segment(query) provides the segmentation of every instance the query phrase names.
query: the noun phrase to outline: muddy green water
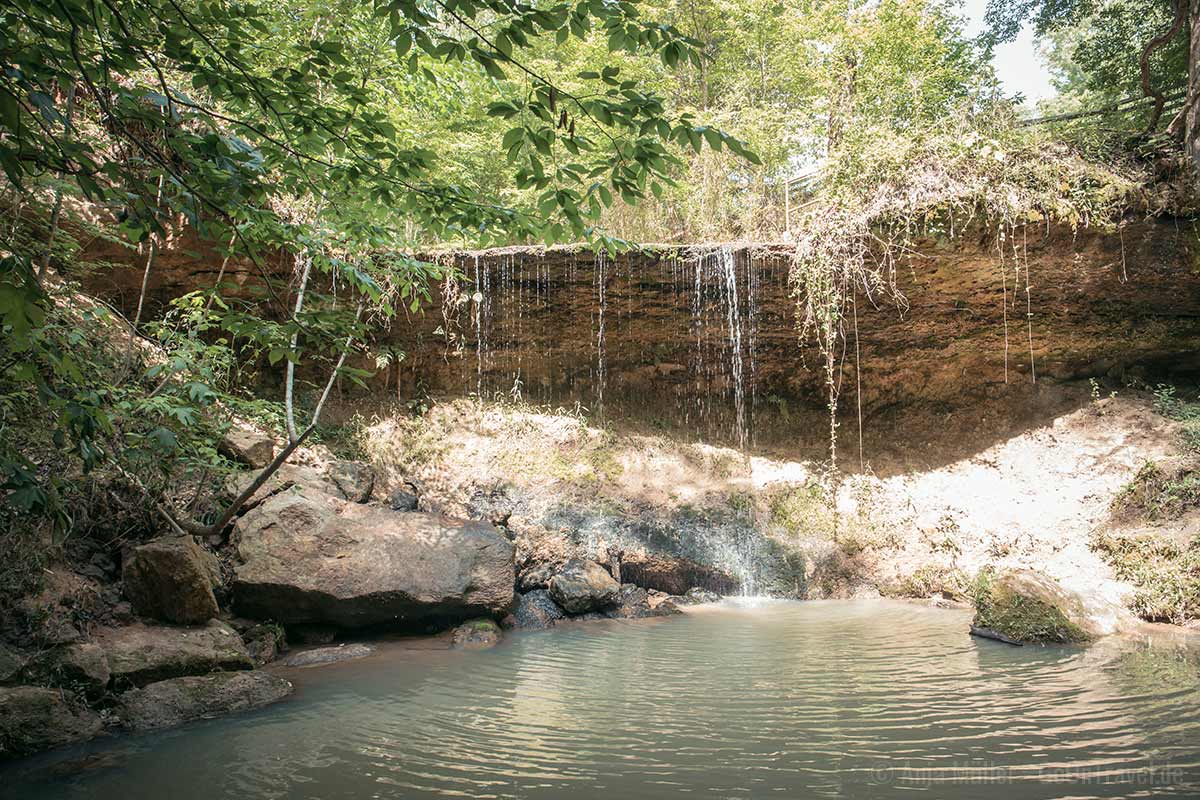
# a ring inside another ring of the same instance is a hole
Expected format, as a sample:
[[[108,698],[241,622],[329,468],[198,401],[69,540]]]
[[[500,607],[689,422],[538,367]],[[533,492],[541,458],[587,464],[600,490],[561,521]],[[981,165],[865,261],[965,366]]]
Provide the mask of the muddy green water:
[[[1200,677],[1195,654],[1179,648],[1112,639],[1090,649],[1011,647],[966,636],[967,614],[887,601],[720,605],[674,619],[561,626],[550,631],[510,635],[496,650],[466,653],[394,643],[362,661],[286,673],[298,685],[295,697],[266,710],[150,736],[111,738],[0,769],[0,796],[15,798],[71,797],[113,799],[504,797],[509,798],[861,798],[1069,798],[1200,797]]]

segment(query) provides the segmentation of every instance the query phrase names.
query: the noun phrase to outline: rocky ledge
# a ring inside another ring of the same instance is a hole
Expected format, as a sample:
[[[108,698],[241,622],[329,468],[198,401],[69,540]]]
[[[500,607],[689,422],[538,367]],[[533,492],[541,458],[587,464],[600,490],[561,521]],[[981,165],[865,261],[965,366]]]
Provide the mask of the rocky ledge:
[[[519,570],[504,508],[492,501],[471,521],[415,511],[419,485],[406,485],[404,496],[377,503],[375,475],[364,463],[336,461],[323,467],[290,463],[268,482],[233,526],[228,540],[168,536],[125,547],[111,555],[86,553],[88,572],[64,563],[49,589],[27,602],[21,626],[6,619],[0,637],[0,757],[13,757],[88,739],[105,730],[149,731],[260,707],[287,698],[293,686],[271,663],[287,668],[312,667],[371,655],[373,647],[362,643],[332,644],[382,631],[409,633],[447,632],[447,645],[458,649],[486,649],[502,641],[502,628],[544,628],[567,620],[630,619],[675,614],[685,605],[717,599],[699,588],[679,597],[618,580],[620,567],[557,554],[541,559],[525,557]],[[243,430],[223,450],[251,466],[269,457],[275,446]],[[322,646],[285,656],[289,641]],[[231,481],[231,491],[246,483],[245,477]]]

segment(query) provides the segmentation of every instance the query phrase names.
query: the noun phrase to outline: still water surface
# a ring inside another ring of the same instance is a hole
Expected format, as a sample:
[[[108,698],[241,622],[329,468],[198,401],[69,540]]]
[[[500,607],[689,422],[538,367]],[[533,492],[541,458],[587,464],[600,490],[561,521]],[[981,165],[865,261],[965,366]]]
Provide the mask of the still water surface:
[[[285,673],[298,685],[295,697],[259,712],[150,736],[113,738],[23,762],[0,771],[0,797],[214,800],[221,798],[397,798],[420,797],[593,798],[875,798],[948,799],[1200,797],[1200,674],[1196,654],[1171,646],[1149,648],[1133,640],[1109,640],[1091,648],[1015,648],[966,636],[967,614],[883,601],[723,604],[671,619],[572,625],[510,636],[495,650],[465,653],[393,643],[361,661]]]

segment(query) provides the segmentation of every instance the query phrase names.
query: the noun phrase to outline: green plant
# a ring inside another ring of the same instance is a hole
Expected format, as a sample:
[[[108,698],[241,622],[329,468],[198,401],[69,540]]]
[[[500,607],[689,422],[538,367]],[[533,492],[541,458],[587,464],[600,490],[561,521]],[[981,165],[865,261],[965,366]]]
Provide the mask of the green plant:
[[[1200,453],[1200,401],[1189,401],[1179,396],[1176,386],[1160,384],[1153,389],[1153,406],[1158,414],[1182,423],[1182,442],[1185,448],[1192,452]]]
[[[1200,505],[1200,475],[1189,462],[1172,463],[1167,467],[1151,461],[1146,461],[1132,480],[1122,488],[1113,500],[1111,506],[1114,513],[1121,517],[1141,518],[1149,521],[1176,518],[1189,509]]]
[[[1130,603],[1131,609],[1145,620],[1181,624],[1200,617],[1200,537],[1182,542],[1156,530],[1129,532],[1102,529],[1093,534],[1092,545],[1113,568],[1118,578],[1132,584],[1135,591]]]

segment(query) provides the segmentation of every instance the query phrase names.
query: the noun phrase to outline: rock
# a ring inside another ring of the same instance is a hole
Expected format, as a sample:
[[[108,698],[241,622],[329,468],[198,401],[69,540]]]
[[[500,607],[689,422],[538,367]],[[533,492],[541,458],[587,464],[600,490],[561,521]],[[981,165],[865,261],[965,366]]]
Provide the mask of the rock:
[[[513,627],[527,629],[542,629],[551,627],[559,620],[565,618],[565,613],[554,601],[546,589],[538,589],[522,595],[518,596],[516,607],[513,614]]]
[[[534,590],[547,588],[551,579],[557,570],[555,566],[547,562],[543,562],[522,569],[518,579],[518,587],[521,592],[529,592]]]
[[[16,680],[29,659],[25,654],[0,642],[0,685]]]
[[[214,620],[204,626],[191,628],[135,625],[103,631],[96,638],[106,653],[113,683],[119,687],[130,685],[139,686],[169,678],[202,674],[214,671],[251,669],[253,664],[239,635],[225,623]]]
[[[707,589],[696,587],[692,587],[685,593],[684,597],[693,604],[717,603],[722,601],[721,595]]]
[[[0,758],[10,758],[92,738],[101,730],[102,722],[99,716],[90,710],[69,704],[60,690],[37,687],[20,686],[0,689]]]
[[[282,665],[292,667],[307,667],[333,663],[365,657],[372,654],[375,650],[372,646],[361,644],[345,644],[336,646],[312,649],[296,653],[283,660]]]
[[[493,647],[500,642],[502,634],[500,628],[493,620],[486,618],[480,618],[465,622],[454,629],[452,636],[452,646],[457,649],[485,649]]]
[[[402,512],[416,511],[418,508],[419,499],[417,495],[404,489],[398,489],[392,493],[389,499],[390,506],[393,511]]]
[[[1023,646],[1022,642],[1008,637],[990,628],[979,627],[971,624],[969,631],[972,636],[989,639],[1016,646]]]
[[[582,559],[571,559],[549,581],[549,593],[556,603],[570,614],[579,614],[599,609],[614,603],[619,595],[620,586],[603,568],[594,562]]]
[[[385,624],[410,626],[505,614],[514,601],[513,545],[489,526],[420,513],[397,513],[380,507],[345,503],[329,497],[311,498],[289,492],[272,496],[237,522],[233,535],[242,563],[236,567],[233,589],[234,604],[239,614],[286,624],[329,624],[350,628]]]
[[[281,492],[287,492],[318,498],[331,495],[337,497],[341,496],[340,492],[331,480],[325,470],[314,467],[289,463],[285,463],[279,467],[251,497],[243,508],[243,515],[270,497]],[[257,478],[257,473],[239,473],[228,477],[224,489],[224,501],[230,501],[247,489]]]
[[[272,462],[275,456],[275,444],[272,438],[261,432],[246,428],[234,427],[225,434],[218,444],[218,452],[228,458],[256,469],[262,469]]]
[[[103,693],[110,681],[110,670],[105,652],[100,645],[93,643],[78,643],[60,646],[44,652],[32,659],[21,672],[21,679],[26,682],[69,689],[95,697]]]
[[[616,607],[605,614],[610,618],[633,619],[671,615],[681,613],[675,606],[660,604],[650,605],[648,590],[632,584],[621,585]]]
[[[348,501],[358,503],[364,503],[369,500],[373,491],[375,482],[375,474],[373,469],[369,466],[360,462],[342,460],[335,462],[329,467],[328,476],[342,496]]]
[[[125,595],[138,613],[178,624],[200,624],[218,615],[219,609],[213,588],[220,585],[220,566],[215,556],[197,545],[191,536],[160,538],[135,548],[125,562],[122,574]]]
[[[1008,570],[997,575],[987,571],[981,572],[976,593],[976,613],[971,627],[982,631],[978,634],[1013,643],[1074,643],[1087,641],[1105,633],[1090,617],[1082,597],[1066,589],[1048,576],[1033,570]]]
[[[276,625],[257,625],[247,630],[242,636],[248,653],[256,666],[261,666],[276,660],[286,648],[286,642],[283,629]]]
[[[650,589],[660,590],[670,595],[682,595],[691,587],[703,586],[720,592],[734,592],[738,586],[738,581],[720,570],[683,557],[677,557],[661,553],[627,552],[622,554],[621,563],[622,580]]]
[[[148,731],[174,727],[194,720],[211,718],[254,709],[279,701],[291,694],[293,687],[290,681],[259,670],[174,678],[152,683],[142,688],[128,691],[121,695],[117,712],[122,724],[132,731]]]
[[[467,504],[468,516],[472,519],[485,520],[496,526],[502,527],[507,525],[509,520],[515,509],[515,502],[509,497],[506,487],[497,487],[490,490],[479,490],[475,492]]]

